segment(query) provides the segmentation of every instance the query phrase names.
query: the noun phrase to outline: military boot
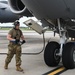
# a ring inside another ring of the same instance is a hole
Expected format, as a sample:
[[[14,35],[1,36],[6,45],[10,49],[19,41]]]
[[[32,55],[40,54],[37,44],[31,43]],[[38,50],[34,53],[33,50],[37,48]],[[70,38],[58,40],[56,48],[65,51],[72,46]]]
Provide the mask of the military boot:
[[[16,66],[16,70],[22,72],[23,70],[20,66]]]
[[[5,63],[5,64],[4,68],[7,69],[8,69],[8,63]]]

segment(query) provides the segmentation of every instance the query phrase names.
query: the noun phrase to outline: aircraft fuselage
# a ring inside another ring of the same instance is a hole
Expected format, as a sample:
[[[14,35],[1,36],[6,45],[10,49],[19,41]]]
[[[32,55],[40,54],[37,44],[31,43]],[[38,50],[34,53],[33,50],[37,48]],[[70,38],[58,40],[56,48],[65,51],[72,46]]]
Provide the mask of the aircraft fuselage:
[[[75,18],[75,0],[21,0],[25,5],[34,15],[35,16],[39,19],[45,18],[46,19],[51,19],[64,18]]]

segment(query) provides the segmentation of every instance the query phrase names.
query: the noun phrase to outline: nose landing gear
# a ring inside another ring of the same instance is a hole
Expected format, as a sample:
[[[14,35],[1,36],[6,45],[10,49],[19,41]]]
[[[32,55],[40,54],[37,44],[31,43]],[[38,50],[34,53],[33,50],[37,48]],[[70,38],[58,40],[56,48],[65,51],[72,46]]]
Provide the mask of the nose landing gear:
[[[64,67],[68,69],[72,69],[75,68],[75,42],[67,42],[68,37],[67,39],[66,36],[66,30],[62,27],[60,25],[60,20],[59,19],[57,20],[58,22],[59,33],[60,39],[60,43],[59,43],[52,41],[48,43],[45,49],[44,56],[45,63],[49,66],[53,67],[58,65],[60,61],[61,57],[62,58],[62,62]]]

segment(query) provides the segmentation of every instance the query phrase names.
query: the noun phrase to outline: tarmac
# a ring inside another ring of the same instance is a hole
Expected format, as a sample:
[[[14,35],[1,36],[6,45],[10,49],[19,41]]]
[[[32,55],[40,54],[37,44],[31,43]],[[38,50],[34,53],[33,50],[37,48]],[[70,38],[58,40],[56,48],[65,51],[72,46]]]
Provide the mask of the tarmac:
[[[8,46],[7,48],[8,44],[8,41],[6,37],[8,33],[8,31],[4,31],[0,30],[0,75],[45,75],[43,74],[47,75],[46,73],[53,70],[54,69],[58,67],[49,67],[45,64],[44,59],[44,51],[41,53],[37,55],[29,55],[31,54],[27,55],[26,53],[39,53],[43,48],[43,37],[42,33],[41,35],[37,33],[34,31],[23,31],[23,33],[25,37],[26,43],[22,45],[22,55],[21,60],[22,58],[22,64],[21,66],[24,70],[24,72],[20,72],[16,71],[15,62],[15,55],[13,58],[10,64],[9,63],[9,67],[8,70],[5,70],[4,67],[5,60],[7,51],[8,51]],[[49,31],[45,33],[45,40],[46,40],[45,44],[47,44],[48,41],[53,41],[51,40],[55,41],[54,40],[58,42],[59,41],[59,37],[57,33],[55,37],[53,36],[53,32],[51,31]],[[67,70],[64,72],[59,75],[75,75],[75,69],[71,69],[73,70]],[[61,61],[60,64],[57,66],[62,66],[62,65]]]

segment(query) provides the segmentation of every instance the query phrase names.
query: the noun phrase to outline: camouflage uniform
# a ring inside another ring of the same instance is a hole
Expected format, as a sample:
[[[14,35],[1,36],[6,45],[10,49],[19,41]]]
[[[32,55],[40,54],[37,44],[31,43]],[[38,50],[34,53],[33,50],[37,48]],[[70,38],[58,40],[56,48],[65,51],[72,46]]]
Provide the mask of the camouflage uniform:
[[[15,54],[16,63],[16,67],[18,64],[20,67],[21,63],[21,45],[19,44],[14,44],[14,43],[9,41],[8,50],[8,52],[5,62],[9,64],[10,63],[12,58],[13,58],[14,54]],[[19,39],[19,41],[22,34],[22,31],[19,29],[17,30],[13,28],[13,29],[9,31],[10,36],[11,34],[11,38],[17,37],[15,38],[18,39]]]

